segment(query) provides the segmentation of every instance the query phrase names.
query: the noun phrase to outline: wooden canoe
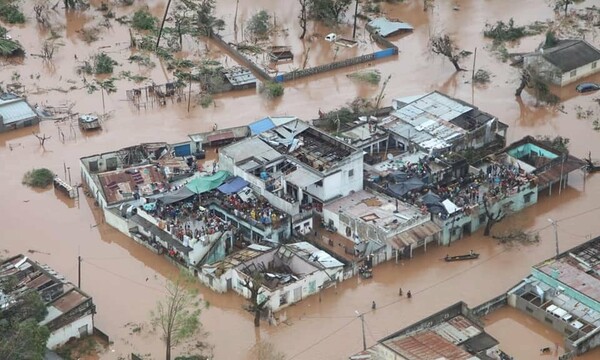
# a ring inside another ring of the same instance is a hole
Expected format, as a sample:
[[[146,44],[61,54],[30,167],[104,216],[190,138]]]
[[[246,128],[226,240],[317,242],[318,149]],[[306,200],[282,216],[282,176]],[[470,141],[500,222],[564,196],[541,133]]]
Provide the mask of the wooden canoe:
[[[477,253],[474,253],[470,254],[461,255],[453,256],[448,256],[448,255],[443,259],[448,262],[455,261],[469,260],[473,259],[477,259],[479,256],[479,254]]]

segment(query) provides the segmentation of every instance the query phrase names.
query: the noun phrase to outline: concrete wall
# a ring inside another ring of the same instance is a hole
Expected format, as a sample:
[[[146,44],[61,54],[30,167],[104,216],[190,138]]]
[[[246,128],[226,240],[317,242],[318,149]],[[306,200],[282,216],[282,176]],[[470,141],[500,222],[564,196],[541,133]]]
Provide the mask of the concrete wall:
[[[446,245],[474,232],[487,224],[487,218],[485,214],[485,209],[482,203],[477,207],[472,209],[469,214],[464,212],[450,217],[444,220],[440,219],[437,215],[434,215],[434,221],[443,228],[439,238],[440,245]],[[502,199],[492,204],[489,211],[496,215],[501,208],[510,203],[508,213],[515,213],[538,202],[538,192],[537,185],[528,185],[515,190],[513,194]],[[529,201],[525,201],[525,196],[529,196]]]
[[[46,345],[49,349],[53,349],[65,343],[72,337],[80,338],[81,336],[79,329],[80,327],[87,326],[87,329],[84,335],[91,335],[93,331],[93,315],[89,314],[72,322],[67,325],[60,328],[52,332],[50,336]]]
[[[99,205],[102,208],[106,207],[107,203],[104,197],[104,194],[98,183],[95,182],[94,177],[90,173],[86,165],[89,158],[81,159],[80,162],[81,177],[82,181],[86,184],[95,200]]]
[[[130,230],[129,232],[130,226],[129,221],[121,216],[120,216],[109,209],[105,208],[104,211],[104,215],[106,223],[120,231],[122,233],[130,237],[131,237]]]
[[[331,278],[340,281],[343,268],[339,267],[329,274],[322,270],[319,270],[306,275],[302,279],[273,290],[263,288],[262,295],[259,295],[258,301],[262,301],[267,296],[271,296],[266,306],[274,312],[279,311],[311,295],[317,294],[325,283],[331,282]],[[233,278],[232,284],[234,291],[246,298],[250,298],[250,294],[247,289],[240,285],[239,281],[242,281],[237,273]]]
[[[471,315],[478,317],[483,317],[496,310],[508,304],[508,297],[506,293],[504,293],[471,309]]]
[[[523,57],[525,66],[532,66],[538,69],[538,71],[542,72],[547,81],[560,86],[564,86],[572,83],[580,79],[596,73],[600,70],[600,61],[595,62],[596,64],[594,69],[593,66],[594,63],[590,63],[579,68],[575,69],[575,74],[571,77],[571,71],[564,73],[556,67],[547,61],[542,56],[536,55]]]
[[[580,292],[575,290],[567,285],[535,268],[532,268],[531,273],[534,278],[539,280],[549,285],[554,288],[558,288],[559,286],[564,289],[563,293],[567,296],[572,298],[591,308],[600,313],[600,302],[589,297]]]
[[[570,84],[578,80],[593,74],[597,73],[600,69],[600,61],[596,61],[596,62],[585,65],[574,70],[575,74],[571,77],[572,71],[568,72],[562,74],[560,86],[564,86]],[[594,69],[592,64],[596,64]]]

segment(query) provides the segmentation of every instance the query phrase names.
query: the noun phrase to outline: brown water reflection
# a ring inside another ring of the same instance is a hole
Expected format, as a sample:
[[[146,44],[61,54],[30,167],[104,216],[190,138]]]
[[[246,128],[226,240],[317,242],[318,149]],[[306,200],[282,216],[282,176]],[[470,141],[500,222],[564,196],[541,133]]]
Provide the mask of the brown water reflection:
[[[392,39],[401,49],[397,58],[358,66],[286,84],[285,96],[276,101],[268,101],[251,90],[216,96],[215,106],[205,109],[195,105],[189,114],[185,105],[171,104],[139,111],[126,102],[125,91],[138,85],[124,80],[117,81],[118,92],[106,97],[106,111],[112,114],[100,133],[68,136],[63,144],[58,138],[57,124],[43,121],[38,127],[0,134],[0,211],[0,247],[14,254],[32,249],[51,254],[35,253],[30,257],[49,264],[76,282],[77,255],[84,257],[82,285],[98,303],[97,326],[112,336],[115,346],[100,358],[115,359],[130,352],[162,354],[161,345],[155,334],[132,335],[127,323],[142,323],[161,294],[165,279],[176,274],[174,266],[102,223],[98,210],[87,198],[73,206],[53,191],[34,192],[20,184],[22,174],[31,168],[45,166],[62,175],[64,164],[71,167],[73,182],[78,183],[78,158],[146,141],[182,141],[188,133],[209,130],[215,122],[221,127],[246,124],[265,115],[288,114],[307,119],[315,117],[319,108],[326,110],[338,107],[358,96],[374,97],[379,88],[353,82],[345,75],[370,66],[379,69],[383,77],[392,74],[384,102],[397,97],[439,90],[473,103],[509,124],[509,141],[528,135],[561,135],[571,139],[570,151],[577,156],[600,155],[600,135],[592,130],[590,121],[576,119],[574,107],[594,107],[593,96],[565,95],[564,111],[535,106],[535,100],[525,93],[521,101],[513,97],[519,74],[485,50],[482,30],[485,23],[513,17],[518,24],[555,16],[546,3],[536,0],[485,1],[459,0],[460,11],[452,11],[453,1],[437,1],[434,9],[424,14],[420,1],[412,0],[396,6],[384,5],[387,14],[411,22],[415,27],[414,34]],[[242,310],[242,301],[238,296],[219,295],[200,287],[203,298],[211,304],[201,318],[210,335],[207,341],[215,346],[216,359],[251,359],[249,352],[258,339],[267,339],[295,359],[340,359],[360,349],[360,324],[355,318],[354,311],[366,312],[368,344],[459,300],[475,305],[505,291],[528,273],[531,265],[554,254],[553,235],[546,218],[560,220],[559,234],[561,250],[571,247],[600,232],[597,220],[600,178],[573,175],[565,192],[540,196],[540,203],[498,224],[497,231],[517,227],[540,230],[542,241],[536,246],[507,248],[478,233],[447,248],[429,247],[426,254],[419,250],[413,260],[386,264],[376,269],[372,280],[352,279],[288,309],[288,324],[254,330],[251,317]],[[100,40],[87,46],[76,32],[99,16],[95,9],[84,13],[57,14],[66,27],[62,32],[66,45],[60,49],[51,70],[39,58],[28,56],[22,64],[3,64],[0,80],[8,83],[13,72],[17,70],[26,89],[40,93],[30,95],[30,101],[54,105],[75,100],[75,110],[83,113],[103,111],[99,93],[88,95],[74,67],[103,46],[121,64],[117,69],[147,74],[160,84],[170,78],[157,58],[154,69],[141,69],[125,60],[131,55],[127,29],[117,24],[103,32]],[[492,83],[485,87],[471,86],[469,71],[456,74],[448,61],[428,55],[427,42],[430,32],[448,30],[464,49],[478,48],[477,67],[490,70],[494,75]],[[240,16],[246,18],[258,8],[276,9],[278,22],[287,24],[289,41],[296,43],[298,30],[294,6],[279,6],[272,0],[240,1]],[[35,25],[10,30],[32,52],[37,52],[44,38]],[[449,251],[460,252],[473,249],[481,253],[480,261],[452,264],[439,261]],[[219,11],[231,25],[235,1],[219,1]],[[166,1],[155,0],[147,2],[155,15],[162,13]],[[42,150],[31,131],[52,135]],[[396,295],[399,286],[416,294],[411,301]],[[512,346],[526,343],[520,336],[507,339],[492,333]],[[201,54],[205,52],[188,41],[184,53]],[[74,86],[79,89],[67,93],[43,90]],[[503,328],[525,333],[518,325],[510,323]],[[513,46],[528,47],[536,44],[529,40]],[[115,8],[117,17],[126,13],[127,8]],[[376,301],[379,309],[370,313],[371,301]],[[210,45],[211,56],[223,56]],[[490,327],[504,326],[499,319]],[[67,124],[60,127],[68,135]],[[40,72],[40,79],[29,77]]]

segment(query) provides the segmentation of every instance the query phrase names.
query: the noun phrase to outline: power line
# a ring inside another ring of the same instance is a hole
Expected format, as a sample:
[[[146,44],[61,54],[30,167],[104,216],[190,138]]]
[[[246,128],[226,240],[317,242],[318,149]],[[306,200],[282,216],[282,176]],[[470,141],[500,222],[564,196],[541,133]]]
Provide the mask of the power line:
[[[505,249],[493,255],[488,258],[477,263],[477,264],[450,276],[440,281],[413,293],[417,294],[422,293],[432,288],[442,284],[459,276],[477,267],[482,265],[491,260],[507,252],[510,249]],[[290,360],[295,358],[305,352],[316,346],[325,340],[329,338],[357,319],[355,318],[350,321],[323,338],[309,346],[300,352],[291,357]],[[600,206],[598,207],[592,208],[573,215],[561,218],[556,220],[557,223],[575,218],[595,211],[600,210]],[[378,307],[378,309],[383,309],[390,306],[405,300],[409,300],[406,298],[401,298],[385,305]],[[531,232],[541,231],[552,226],[551,224],[535,229]],[[363,314],[372,313],[377,310],[370,310],[363,313]],[[330,317],[334,319],[339,317]]]
[[[150,286],[132,279],[126,277],[107,269],[90,262],[82,259],[82,262],[91,265],[96,268],[103,271],[113,275],[122,279],[143,287],[159,292],[163,294],[168,294],[164,290]]]
[[[302,354],[326,340],[340,331],[352,323],[357,319],[359,319],[357,317],[353,317],[353,319],[343,325],[331,333],[312,344],[301,351],[290,357],[290,360],[291,360],[297,357]]]

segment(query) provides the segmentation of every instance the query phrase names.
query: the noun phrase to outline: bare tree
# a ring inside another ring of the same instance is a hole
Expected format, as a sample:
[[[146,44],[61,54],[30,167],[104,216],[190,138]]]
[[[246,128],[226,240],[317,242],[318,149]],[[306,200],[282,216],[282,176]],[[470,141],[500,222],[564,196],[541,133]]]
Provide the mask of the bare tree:
[[[441,35],[435,35],[430,38],[430,44],[429,42],[430,50],[435,54],[445,56],[453,65],[457,71],[466,71],[460,66],[459,62],[461,59],[469,55],[471,53],[459,49],[449,35],[445,34]]]
[[[38,134],[34,132],[33,133],[33,134],[39,141],[41,147],[44,147],[45,143],[45,141],[51,139],[51,136],[46,136],[44,133],[43,136],[41,136]]]
[[[304,39],[306,33],[307,27],[307,16],[308,18],[307,11],[307,5],[309,0],[298,0],[301,8],[299,18],[299,22],[300,26],[302,29],[302,34],[300,35],[300,39]]]
[[[33,9],[35,14],[36,20],[41,26],[45,28],[49,28],[51,24],[50,23],[49,10],[50,12],[50,5],[48,0],[42,0],[35,4]]]
[[[41,50],[43,59],[46,60],[52,60],[53,58],[54,53],[58,50],[59,46],[63,46],[64,44],[57,42],[56,41],[51,39],[48,39],[43,42]]]
[[[250,294],[250,298],[248,299],[248,303],[247,310],[254,314],[254,327],[260,327],[260,316],[262,312],[266,307],[267,304],[270,299],[270,296],[262,296],[262,288],[264,280],[264,276],[258,271],[248,272],[252,275],[246,276],[246,277],[241,285],[245,288],[249,290]]]
[[[540,101],[550,104],[557,104],[561,99],[551,92],[544,78],[544,77],[552,77],[553,73],[541,73],[531,66],[523,68],[520,73],[520,81],[515,93],[515,96],[520,97],[522,92],[526,87],[533,90],[536,100],[536,105],[539,105]]]
[[[490,236],[491,232],[493,226],[502,219],[505,215],[501,209],[495,214],[490,210],[491,205],[487,196],[485,194],[483,201],[486,218],[487,220],[483,235],[486,236]]]
[[[190,338],[199,332],[201,325],[199,318],[201,312],[200,305],[197,300],[197,294],[193,291],[189,289],[192,278],[188,275],[181,274],[174,282],[169,282],[165,287],[167,293],[164,299],[158,302],[155,310],[151,312],[151,323],[154,328],[160,330],[166,348],[165,360],[171,360],[171,348]]]

